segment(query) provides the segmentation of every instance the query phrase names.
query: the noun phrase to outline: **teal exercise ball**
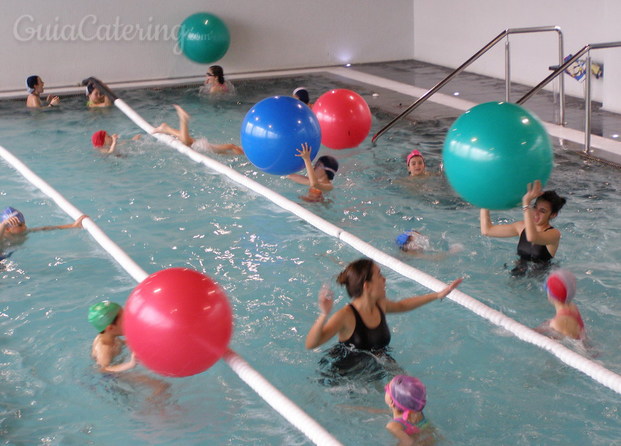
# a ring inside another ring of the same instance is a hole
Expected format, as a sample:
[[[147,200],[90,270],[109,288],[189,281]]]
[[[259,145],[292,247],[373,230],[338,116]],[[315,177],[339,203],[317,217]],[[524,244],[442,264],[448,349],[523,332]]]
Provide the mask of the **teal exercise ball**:
[[[195,13],[184,20],[181,25],[178,34],[178,39],[180,48],[184,55],[192,61],[205,64],[214,62],[222,58],[226,53],[230,44],[230,35],[226,25],[221,19],[214,15],[209,13]]]
[[[522,196],[527,192],[527,184],[539,179],[542,185],[546,183],[553,168],[553,149],[550,138],[542,122],[533,114],[519,105],[503,102],[488,102],[476,106],[463,113],[454,123],[447,133],[443,150],[443,162],[445,174],[450,185],[463,199],[478,207],[490,209],[509,209],[520,203]]]

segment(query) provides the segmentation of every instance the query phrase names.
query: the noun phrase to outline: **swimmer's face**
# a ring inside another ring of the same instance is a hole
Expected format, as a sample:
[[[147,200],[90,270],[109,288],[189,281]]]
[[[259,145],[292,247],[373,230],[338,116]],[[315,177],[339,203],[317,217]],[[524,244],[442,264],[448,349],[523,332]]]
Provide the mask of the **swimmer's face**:
[[[548,223],[550,219],[554,218],[557,215],[551,213],[551,205],[548,201],[544,200],[537,200],[533,208],[533,212],[535,224],[539,225],[543,225]]]
[[[382,274],[380,268],[374,264],[373,269],[371,280],[366,283],[368,287],[371,297],[381,298],[385,297],[385,285],[386,279]]]
[[[425,172],[425,166],[424,159],[420,156],[413,156],[410,160],[407,167],[409,172],[410,176],[414,176],[423,175]]]
[[[103,94],[96,88],[94,88],[90,94],[89,97],[92,102],[97,103],[103,102],[104,98]]]
[[[40,77],[37,78],[37,83],[35,84],[34,89],[37,93],[42,93],[44,90],[44,83]]]
[[[15,235],[24,233],[27,229],[26,224],[21,222],[16,224],[6,227],[5,231],[9,234]]]
[[[113,137],[108,134],[106,134],[104,140],[104,147],[109,147],[111,146],[113,142]]]

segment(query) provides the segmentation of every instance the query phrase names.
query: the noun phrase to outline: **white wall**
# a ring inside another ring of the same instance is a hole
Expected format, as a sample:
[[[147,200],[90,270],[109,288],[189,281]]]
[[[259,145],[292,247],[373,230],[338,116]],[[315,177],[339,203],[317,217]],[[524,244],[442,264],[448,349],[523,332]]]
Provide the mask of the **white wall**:
[[[566,54],[574,53],[585,45],[591,43],[621,41],[621,30],[618,23],[621,12],[621,3],[617,0],[517,0],[459,0],[414,0],[414,59],[456,68],[505,29],[553,25],[561,27],[564,37]],[[511,46],[511,80],[529,85],[536,85],[549,74],[548,66],[555,64],[558,59],[557,33],[546,33],[534,35],[516,35],[510,38]],[[603,101],[604,107],[612,111],[621,112],[621,48],[590,51],[593,61],[604,62],[604,77],[599,80],[592,79],[593,99]],[[499,44],[470,67],[469,71],[504,79],[504,43]],[[566,93],[583,98],[583,84],[565,75]]]
[[[25,90],[25,78],[31,74],[40,74],[48,87],[73,85],[92,74],[107,82],[203,75],[208,67],[189,61],[185,56],[173,54],[174,41],[168,40],[142,40],[135,36],[127,41],[113,35],[111,39],[93,37],[97,31],[114,30],[117,23],[122,25],[117,29],[134,32],[125,25],[173,27],[195,12],[210,12],[221,18],[228,26],[231,36],[231,45],[227,54],[218,63],[229,73],[290,68],[405,59],[411,58],[413,51],[413,0],[229,0],[225,1],[195,0],[160,1],[138,0],[77,1],[73,0],[1,0],[0,5],[0,58],[3,62],[0,74],[0,91]],[[83,21],[85,38],[71,39],[70,32],[78,30]],[[43,35],[33,37],[29,29],[43,29]],[[45,37],[46,28],[59,31]],[[63,30],[66,35],[58,37]]]

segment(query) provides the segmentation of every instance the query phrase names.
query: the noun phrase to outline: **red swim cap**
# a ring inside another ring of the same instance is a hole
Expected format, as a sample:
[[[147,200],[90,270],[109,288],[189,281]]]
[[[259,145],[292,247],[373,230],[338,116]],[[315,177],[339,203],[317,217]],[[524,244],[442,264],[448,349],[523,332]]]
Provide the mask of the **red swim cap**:
[[[102,147],[104,144],[107,133],[103,130],[99,130],[99,131],[94,132],[92,136],[92,143],[94,147]]]
[[[418,156],[422,158],[424,163],[424,158],[422,154],[419,150],[415,149],[407,156],[406,160],[406,164],[410,165],[409,164],[410,160],[415,156]]]

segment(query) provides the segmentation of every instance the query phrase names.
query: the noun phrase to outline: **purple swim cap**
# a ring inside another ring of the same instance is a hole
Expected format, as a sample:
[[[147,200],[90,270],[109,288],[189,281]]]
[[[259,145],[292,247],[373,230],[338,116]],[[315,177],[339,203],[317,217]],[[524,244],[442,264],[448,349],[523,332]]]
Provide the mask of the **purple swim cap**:
[[[16,217],[21,224],[25,224],[25,219],[22,213],[16,209],[11,207],[8,207],[4,209],[2,213],[1,220],[3,222],[8,219],[14,217]]]
[[[420,380],[414,377],[405,375],[396,375],[387,386],[391,398],[397,408],[404,412],[404,420],[411,411],[419,412],[422,411],[426,404],[426,387]]]

